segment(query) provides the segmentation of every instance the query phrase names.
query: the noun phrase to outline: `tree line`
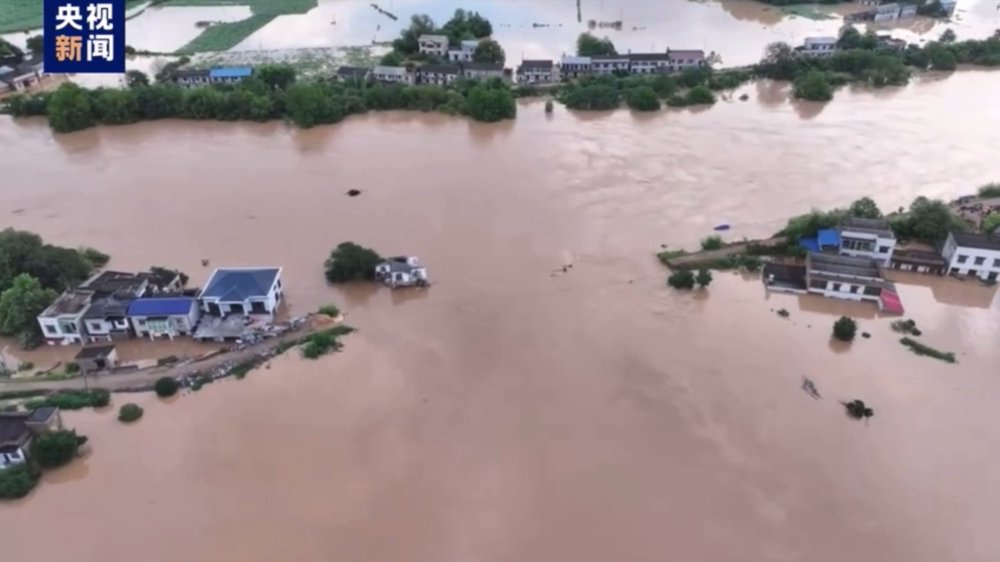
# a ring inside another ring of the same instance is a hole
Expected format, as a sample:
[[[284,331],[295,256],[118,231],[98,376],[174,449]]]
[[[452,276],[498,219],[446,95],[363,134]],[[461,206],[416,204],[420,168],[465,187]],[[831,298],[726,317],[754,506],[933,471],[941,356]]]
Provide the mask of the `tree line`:
[[[350,115],[379,110],[407,110],[436,111],[465,116],[478,121],[491,122],[515,118],[516,104],[510,87],[497,78],[485,81],[461,80],[449,87],[426,85],[417,86],[360,82],[339,83],[334,81],[297,82],[294,69],[283,64],[258,67],[254,76],[239,83],[183,89],[168,82],[151,83],[146,76],[136,71],[127,74],[128,87],[86,89],[68,81],[54,91],[25,96],[13,96],[3,101],[3,111],[14,116],[46,116],[54,131],[63,132],[82,130],[99,124],[116,125],[167,118],[230,121],[267,121],[284,118],[302,128],[335,123]]]
[[[861,83],[872,87],[899,86],[908,84],[914,70],[953,71],[960,63],[991,67],[1000,65],[1000,29],[988,39],[957,41],[953,31],[946,30],[939,39],[923,46],[912,44],[901,50],[883,47],[873,30],[862,35],[854,26],[845,26],[838,37],[837,50],[831,56],[816,56],[800,55],[788,44],[779,42],[768,45],[763,58],[754,68],[753,74],[759,77],[793,82],[793,97],[816,101],[827,101],[832,99],[835,88],[846,83]]]

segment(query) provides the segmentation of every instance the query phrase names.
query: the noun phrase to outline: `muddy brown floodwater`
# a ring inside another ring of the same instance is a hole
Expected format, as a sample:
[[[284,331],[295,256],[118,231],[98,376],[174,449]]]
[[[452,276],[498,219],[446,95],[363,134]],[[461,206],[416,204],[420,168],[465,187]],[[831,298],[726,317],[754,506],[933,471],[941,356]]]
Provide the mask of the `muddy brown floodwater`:
[[[995,521],[1000,495],[995,468],[1000,459],[996,289],[918,276],[900,277],[901,298],[930,345],[958,353],[957,366],[910,354],[872,308],[826,300],[765,295],[759,281],[719,272],[707,292],[672,293],[653,254],[662,244],[691,247],[719,221],[732,223],[731,238],[771,234],[789,215],[870,195],[891,210],[918,195],[954,197],[1000,176],[996,155],[1000,134],[995,73],[963,73],[944,80],[923,79],[901,92],[842,92],[829,106],[789,105],[781,89],[764,84],[746,87],[752,101],[723,103],[703,112],[544,114],[540,101],[523,103],[517,121],[485,126],[438,115],[374,114],[304,132],[277,125],[160,122],[53,137],[43,122],[0,120],[1,198],[5,225],[37,231],[58,244],[95,246],[111,253],[115,269],[174,264],[204,281],[203,257],[218,265],[284,265],[290,312],[306,312],[327,301],[339,302],[361,332],[348,338],[346,352],[309,363],[289,354],[243,381],[222,382],[168,404],[137,395],[147,414],[135,427],[118,424],[114,411],[66,413],[65,420],[92,438],[89,457],[49,476],[28,499],[0,506],[5,556],[21,560],[272,562],[278,560],[514,562],[631,560],[987,562],[1000,557]],[[427,293],[328,288],[320,267],[330,248],[344,239],[424,259],[436,284]],[[830,344],[830,325],[844,313],[856,315],[871,336],[845,348]],[[872,404],[876,416],[867,424],[848,420],[837,401],[857,398]],[[814,401],[798,388],[802,375],[812,377],[824,399]]]

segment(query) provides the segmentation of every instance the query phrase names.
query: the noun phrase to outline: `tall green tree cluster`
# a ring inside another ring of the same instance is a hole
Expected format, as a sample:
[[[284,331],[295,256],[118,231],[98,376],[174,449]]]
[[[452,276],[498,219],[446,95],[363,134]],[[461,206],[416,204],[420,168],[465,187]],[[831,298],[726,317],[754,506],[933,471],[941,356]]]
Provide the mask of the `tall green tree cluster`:
[[[576,46],[577,56],[588,56],[615,55],[617,54],[614,44],[607,37],[603,38],[599,38],[590,33],[580,33],[577,39]]]
[[[78,284],[89,276],[95,266],[79,251],[44,243],[41,237],[33,233],[8,229],[0,231],[0,335],[18,337],[23,347],[31,347],[39,342],[41,334],[36,318],[44,309],[48,307],[65,288]]]
[[[457,9],[450,20],[439,28],[432,18],[425,14],[416,14],[412,16],[410,23],[392,43],[394,56],[392,59],[383,59],[383,64],[391,64],[385,60],[399,64],[407,59],[407,55],[413,55],[419,53],[419,36],[424,35],[440,35],[447,36],[451,46],[457,46],[464,40],[483,39],[491,36],[493,31],[491,22],[476,12]]]

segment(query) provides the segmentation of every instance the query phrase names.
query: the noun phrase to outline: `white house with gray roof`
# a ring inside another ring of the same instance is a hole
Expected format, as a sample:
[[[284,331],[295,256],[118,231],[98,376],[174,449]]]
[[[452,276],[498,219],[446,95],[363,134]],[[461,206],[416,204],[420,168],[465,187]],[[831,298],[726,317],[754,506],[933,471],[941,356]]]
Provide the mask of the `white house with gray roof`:
[[[408,256],[390,257],[375,267],[375,275],[376,279],[393,288],[408,286],[426,286],[429,282],[426,269],[421,265],[416,257]]]
[[[843,219],[838,228],[840,235],[840,243],[839,252],[844,255],[869,258],[877,261],[883,266],[889,266],[896,244],[896,239],[888,222],[882,219],[867,219],[848,216]]]
[[[836,50],[838,39],[835,37],[805,37],[800,53],[809,56],[831,56]]]
[[[223,317],[234,314],[245,315],[273,315],[283,295],[283,289],[281,279],[282,267],[233,267],[231,268],[218,268],[213,272],[198,298],[202,311],[209,315]]]
[[[547,83],[558,81],[558,74],[555,66],[552,60],[523,60],[521,64],[517,67],[516,76],[518,83],[526,84]]]
[[[942,254],[948,264],[947,273],[952,274],[976,276],[984,280],[996,281],[1000,275],[1000,235],[983,233],[951,232],[942,247]]]
[[[371,73],[371,78],[382,83],[389,83],[412,84],[414,78],[412,73],[405,67],[389,66],[376,66]]]
[[[479,40],[462,40],[458,49],[453,49],[448,51],[447,56],[447,61],[461,63],[472,62],[472,58],[475,51],[479,44]]]

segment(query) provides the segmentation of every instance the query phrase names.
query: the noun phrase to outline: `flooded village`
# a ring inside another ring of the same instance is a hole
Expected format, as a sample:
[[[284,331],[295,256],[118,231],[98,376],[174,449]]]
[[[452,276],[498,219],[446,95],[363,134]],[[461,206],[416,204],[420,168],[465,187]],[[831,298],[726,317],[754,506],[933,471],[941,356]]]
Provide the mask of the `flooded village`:
[[[37,330],[41,345],[25,350],[20,336],[2,337],[0,472],[24,475],[3,486],[31,486],[25,497],[0,501],[4,553],[25,559],[270,561],[276,559],[663,560],[664,554],[690,560],[838,561],[847,557],[884,560],[993,562],[1000,547],[990,528],[999,496],[991,469],[1000,439],[994,419],[1000,400],[997,279],[999,273],[996,72],[977,65],[947,73],[921,70],[904,86],[843,85],[828,104],[796,98],[790,81],[754,78],[715,92],[717,103],[650,110],[574,110],[545,93],[516,99],[516,117],[489,123],[436,111],[372,111],[304,129],[281,118],[225,122],[181,116],[55,133],[45,118],[0,116],[0,227],[0,252],[0,282],[49,300],[0,298],[0,318]],[[475,6],[506,55],[501,65],[472,61],[481,41],[417,37],[419,64],[381,64],[414,15],[427,14],[441,25],[464,3],[322,1],[300,13],[273,15],[262,1],[223,6],[188,0],[144,6],[130,1],[129,41],[136,50],[173,54],[216,26],[202,44],[249,17],[261,26],[227,51],[194,53],[169,78],[188,92],[233,88],[278,60],[336,84],[401,81],[431,88],[468,79],[565,86],[566,72],[641,80],[694,67],[730,68],[757,64],[770,43],[785,42],[800,57],[835,58],[844,15],[882,7],[855,3],[820,8],[832,19],[813,19],[757,2],[486,2]],[[961,40],[988,38],[1000,25],[995,5],[960,1],[949,18],[909,17],[856,23],[884,51],[934,44],[948,28]],[[120,76],[45,76],[40,85],[119,86]],[[614,43],[616,54],[579,55],[576,39],[587,30]],[[128,62],[150,78],[181,55],[148,54]],[[679,270],[691,273],[691,289],[667,283]],[[29,32],[2,35],[23,49]]]

